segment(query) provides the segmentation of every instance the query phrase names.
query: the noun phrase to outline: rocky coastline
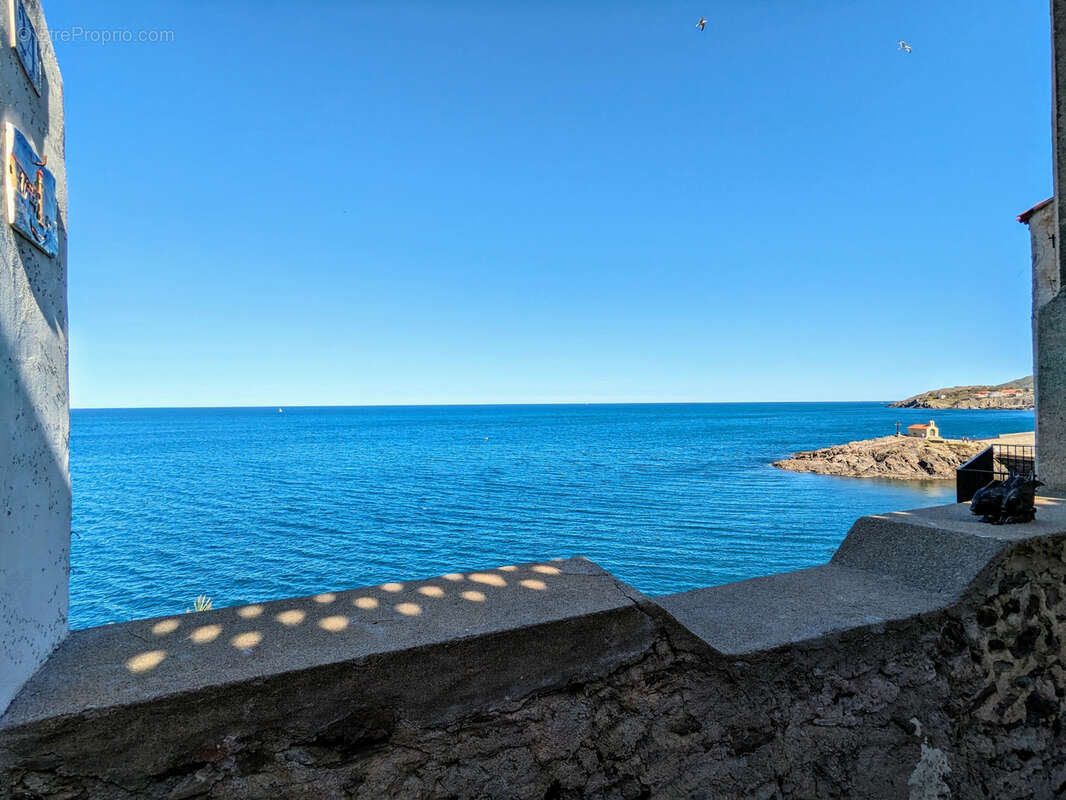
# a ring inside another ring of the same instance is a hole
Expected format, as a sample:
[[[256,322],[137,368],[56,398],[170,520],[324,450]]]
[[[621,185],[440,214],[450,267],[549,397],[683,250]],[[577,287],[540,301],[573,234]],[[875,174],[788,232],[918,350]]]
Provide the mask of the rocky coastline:
[[[811,451],[798,452],[788,458],[773,462],[773,466],[790,471],[849,477],[883,478],[899,480],[954,480],[956,468],[967,462],[988,445],[988,441],[930,440],[915,437],[893,435],[871,439],[856,441]]]
[[[998,409],[1031,410],[1035,407],[1034,385],[1032,375],[1017,380],[997,385],[982,385],[947,387],[926,392],[892,403],[887,407],[900,408],[943,409]]]

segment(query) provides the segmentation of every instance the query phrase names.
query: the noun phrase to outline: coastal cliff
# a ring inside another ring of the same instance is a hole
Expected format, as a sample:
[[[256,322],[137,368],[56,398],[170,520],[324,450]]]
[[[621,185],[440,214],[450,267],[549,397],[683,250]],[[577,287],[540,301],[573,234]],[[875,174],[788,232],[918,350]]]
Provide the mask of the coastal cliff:
[[[1034,408],[1034,385],[1032,375],[998,385],[959,386],[933,390],[889,404],[889,407],[904,408],[949,409],[1016,409],[1025,410]]]
[[[930,440],[905,436],[887,436],[868,440],[856,441],[812,451],[799,452],[788,458],[773,462],[773,466],[787,470],[837,476],[883,478],[902,480],[954,480],[956,468],[965,463],[988,445],[984,441]]]

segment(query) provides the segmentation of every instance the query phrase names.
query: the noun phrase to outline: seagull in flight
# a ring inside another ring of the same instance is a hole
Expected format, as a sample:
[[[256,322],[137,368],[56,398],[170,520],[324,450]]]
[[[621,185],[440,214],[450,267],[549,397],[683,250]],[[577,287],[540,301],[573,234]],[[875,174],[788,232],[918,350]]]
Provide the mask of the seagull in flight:
[[[912,51],[912,47],[904,41],[902,40],[898,42],[898,49],[907,53],[909,53]]]
[[[701,16],[696,26],[701,30],[699,31],[704,31],[707,23],[707,19],[705,17]]]

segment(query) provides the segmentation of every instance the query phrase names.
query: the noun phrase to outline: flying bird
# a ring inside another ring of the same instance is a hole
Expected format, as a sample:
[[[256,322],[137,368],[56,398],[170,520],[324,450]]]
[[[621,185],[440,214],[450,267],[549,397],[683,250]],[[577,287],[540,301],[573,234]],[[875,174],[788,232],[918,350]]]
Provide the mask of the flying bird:
[[[699,31],[704,31],[707,23],[707,19],[701,16],[696,26],[701,30]]]
[[[902,40],[898,42],[898,49],[907,53],[909,53],[912,51],[912,47],[904,41]]]

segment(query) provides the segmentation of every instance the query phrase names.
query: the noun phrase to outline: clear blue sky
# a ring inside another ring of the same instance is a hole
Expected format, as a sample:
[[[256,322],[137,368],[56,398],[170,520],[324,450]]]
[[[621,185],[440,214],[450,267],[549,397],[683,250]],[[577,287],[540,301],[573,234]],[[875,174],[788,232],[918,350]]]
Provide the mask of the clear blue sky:
[[[1009,380],[1031,371],[1029,242],[1015,215],[1051,194],[1049,16],[1046,0],[740,0],[608,2],[184,2],[44,0],[52,30],[173,30],[169,44],[57,42],[66,88],[72,405],[94,406],[892,399],[941,385]]]

